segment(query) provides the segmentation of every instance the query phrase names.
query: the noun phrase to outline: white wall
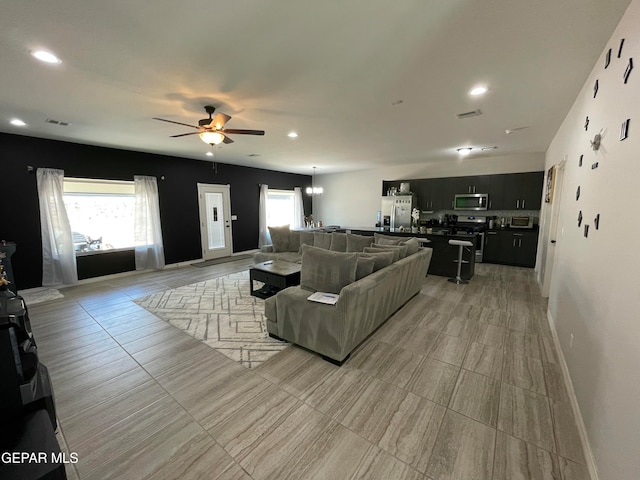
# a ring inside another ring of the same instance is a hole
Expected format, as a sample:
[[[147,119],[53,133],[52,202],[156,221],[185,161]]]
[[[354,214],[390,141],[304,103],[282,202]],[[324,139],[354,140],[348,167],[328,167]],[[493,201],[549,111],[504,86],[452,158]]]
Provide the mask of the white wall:
[[[389,166],[366,170],[352,172],[322,175],[316,175],[316,184],[324,188],[324,194],[314,200],[314,219],[320,220],[326,225],[340,225],[344,227],[371,227],[375,226],[377,211],[381,208],[382,180],[392,180],[446,177],[539,171],[544,169],[544,153],[494,157],[469,157],[449,162],[440,162],[406,165],[393,165],[391,159]]]
[[[546,169],[567,156],[559,219],[559,228],[549,302],[549,313],[554,322],[570,373],[595,459],[600,479],[633,480],[640,478],[640,254],[638,248],[640,225],[634,214],[640,201],[640,29],[640,0],[633,0],[598,61],[548,150],[545,162]],[[619,140],[621,122],[631,117],[630,137],[623,141]],[[592,151],[589,142],[602,128],[603,140],[599,152]],[[589,237],[585,239],[577,221],[579,209],[583,211],[584,223],[590,224]],[[627,85],[621,79],[631,56],[636,64]],[[613,52],[610,66],[604,70],[605,53],[611,47]],[[625,38],[622,58],[616,58],[621,38]],[[597,97],[593,99],[593,86],[596,79],[600,81]],[[593,219],[599,213],[601,217],[599,230],[595,230]],[[587,114],[590,120],[588,131],[583,130]],[[583,167],[577,167],[581,153],[584,157]],[[580,186],[581,198],[576,202],[576,190]],[[591,165],[597,161],[600,167],[592,171]],[[574,337],[572,348],[569,341],[572,333]],[[548,232],[544,232],[541,238],[548,238]]]

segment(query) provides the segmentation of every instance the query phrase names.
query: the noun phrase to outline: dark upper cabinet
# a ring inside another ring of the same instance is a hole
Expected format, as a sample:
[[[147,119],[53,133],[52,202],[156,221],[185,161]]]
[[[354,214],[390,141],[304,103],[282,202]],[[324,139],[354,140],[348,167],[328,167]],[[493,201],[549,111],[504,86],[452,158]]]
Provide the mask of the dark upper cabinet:
[[[489,210],[537,210],[541,208],[541,203],[544,173],[542,172],[529,172],[525,173],[494,175],[490,176],[489,197]]]
[[[390,181],[383,181],[382,195],[386,195],[389,188],[394,187],[398,190],[402,182],[409,182],[412,192],[416,193],[418,200],[418,209],[427,211],[442,210],[452,210],[455,194],[474,193],[487,193],[489,197],[488,210],[539,210],[541,206],[543,187],[544,172],[529,172],[527,173],[488,175]]]

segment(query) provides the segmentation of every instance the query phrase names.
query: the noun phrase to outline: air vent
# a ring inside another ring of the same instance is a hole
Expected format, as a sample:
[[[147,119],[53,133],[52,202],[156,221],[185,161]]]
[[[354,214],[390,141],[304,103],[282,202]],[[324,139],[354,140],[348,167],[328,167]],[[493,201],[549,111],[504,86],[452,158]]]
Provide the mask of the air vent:
[[[476,110],[457,114],[458,119],[464,119],[478,116],[482,115],[482,111],[479,109]]]
[[[505,132],[508,136],[509,135],[518,131],[528,128],[528,126],[521,126],[523,127],[519,127],[508,129],[506,129]]]
[[[498,148],[497,146],[487,146],[485,147],[481,147],[481,151],[485,151],[494,150]]]
[[[60,121],[53,119],[48,118],[47,120],[46,118],[46,123],[47,123],[60,126],[68,126],[72,124],[70,122]]]

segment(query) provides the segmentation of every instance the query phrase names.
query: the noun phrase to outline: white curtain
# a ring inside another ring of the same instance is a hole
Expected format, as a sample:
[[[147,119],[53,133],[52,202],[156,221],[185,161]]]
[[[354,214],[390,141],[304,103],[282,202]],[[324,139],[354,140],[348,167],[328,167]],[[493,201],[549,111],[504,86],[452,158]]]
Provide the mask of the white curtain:
[[[267,226],[267,207],[268,185],[260,185],[259,215],[259,241],[258,245],[260,248],[271,243],[270,235]]]
[[[303,202],[302,191],[300,187],[294,187],[294,212],[293,229],[300,229],[304,228],[304,211]]]
[[[165,264],[160,217],[159,198],[156,178],[147,176],[134,176],[135,204],[134,230],[135,240],[135,260],[136,270],[151,269],[162,269]]]
[[[36,177],[40,211],[43,261],[43,277],[42,286],[67,285],[77,283],[78,280],[76,262],[71,229],[63,199],[64,177],[64,170],[38,168]]]

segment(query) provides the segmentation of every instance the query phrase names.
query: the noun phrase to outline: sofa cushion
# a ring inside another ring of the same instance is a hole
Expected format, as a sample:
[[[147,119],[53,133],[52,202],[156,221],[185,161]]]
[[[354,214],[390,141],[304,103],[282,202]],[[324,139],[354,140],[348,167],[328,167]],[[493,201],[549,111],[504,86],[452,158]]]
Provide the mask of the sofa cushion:
[[[365,253],[373,253],[390,252],[393,254],[392,263],[398,260],[400,253],[399,249],[387,248],[392,246],[372,246],[370,247],[366,247],[364,250]]]
[[[331,245],[331,234],[327,233],[318,232],[314,232],[314,242],[313,246],[324,249],[329,250]]]
[[[295,252],[280,252],[276,253],[262,252],[257,252],[253,254],[253,259],[255,263],[260,263],[268,261],[276,260],[280,260],[285,261],[292,263],[301,263],[301,253]]]
[[[290,230],[289,245],[289,252],[299,252],[300,248],[300,236],[301,232],[298,230]]]
[[[302,250],[302,245],[308,245],[313,246],[314,244],[314,232],[310,231],[301,231],[300,234],[300,246],[299,251],[301,254]]]
[[[347,234],[347,247],[346,251],[351,253],[352,252],[363,252],[365,247],[369,247],[373,242],[373,236],[366,236],[351,234]]]
[[[341,289],[345,286],[355,281],[357,264],[357,255],[340,252],[332,252],[326,249],[304,245],[302,248],[302,261],[300,286],[306,290],[340,294]]]
[[[395,253],[391,251],[377,251],[375,252],[370,252],[366,253],[362,252],[358,253],[359,258],[362,257],[373,258],[374,262],[373,273],[393,263]]]
[[[384,235],[378,233],[374,233],[374,243],[381,245],[398,245],[402,240],[403,242],[404,237]]]
[[[274,252],[285,252],[289,251],[290,233],[290,229],[288,224],[284,226],[272,227],[268,227],[272,242]]]
[[[357,254],[356,273],[356,280],[359,280],[369,275],[373,272],[375,264],[375,258],[371,257],[364,257],[362,252]]]
[[[347,234],[343,233],[334,232],[330,234],[332,238],[331,241],[330,250],[340,252],[347,252]]]
[[[392,249],[398,249],[399,253],[399,259],[401,259],[407,256],[408,246],[399,244],[400,245],[383,245],[375,244],[375,243],[371,245],[374,247],[386,247]]]
[[[401,241],[399,245],[404,245],[408,247],[407,252],[407,256],[411,255],[415,253],[419,250],[420,246],[420,243],[417,238],[413,237],[410,238],[402,242]]]

